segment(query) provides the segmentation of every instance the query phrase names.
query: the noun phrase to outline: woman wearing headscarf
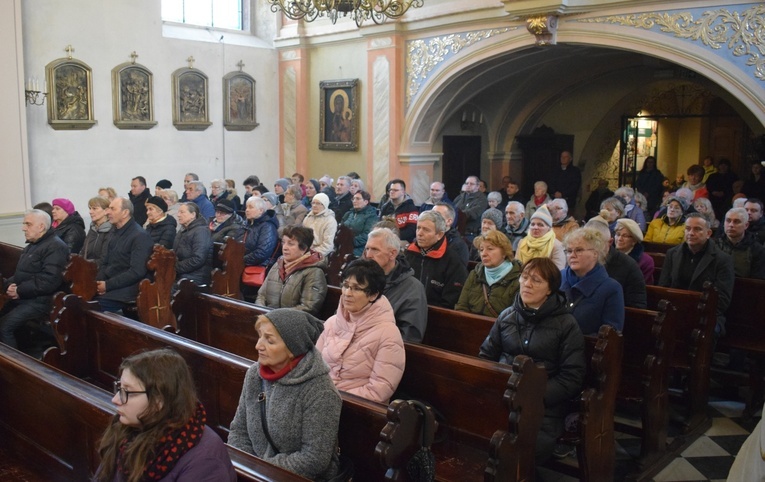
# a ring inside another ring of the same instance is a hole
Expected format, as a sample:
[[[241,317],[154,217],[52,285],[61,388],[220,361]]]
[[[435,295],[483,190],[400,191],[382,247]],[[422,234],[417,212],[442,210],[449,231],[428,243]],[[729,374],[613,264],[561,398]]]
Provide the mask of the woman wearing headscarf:
[[[71,253],[79,253],[83,245],[86,236],[84,222],[82,218],[79,214],[70,200],[63,198],[57,198],[52,201],[52,227],[56,235],[64,241],[69,248]]]
[[[541,205],[531,216],[528,233],[520,242],[516,254],[516,258],[524,265],[528,260],[539,257],[547,257],[551,259],[559,269],[563,269],[566,265],[566,259],[563,250],[563,245],[558,241],[552,228],[552,217],[546,205]]]

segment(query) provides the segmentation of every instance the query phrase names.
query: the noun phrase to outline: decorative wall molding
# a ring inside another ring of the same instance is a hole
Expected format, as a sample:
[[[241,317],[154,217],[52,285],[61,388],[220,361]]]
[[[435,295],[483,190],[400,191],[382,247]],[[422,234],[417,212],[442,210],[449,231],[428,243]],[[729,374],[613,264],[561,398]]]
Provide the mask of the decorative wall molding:
[[[463,49],[483,40],[518,29],[518,26],[493,29],[489,29],[414,40],[407,41],[406,68],[406,80],[407,84],[406,95],[406,104],[407,110],[423,84],[431,74],[435,70],[446,60],[457,54]]]
[[[373,149],[373,188],[375,193],[385,193],[385,185],[390,178],[390,140],[391,136],[390,127],[391,98],[390,85],[390,63],[387,57],[379,56],[373,62],[373,86],[374,98],[372,107],[373,135],[372,143]]]
[[[283,125],[283,161],[284,173],[296,172],[297,154],[297,114],[296,110],[297,104],[297,73],[294,68],[289,67],[284,71],[283,78],[283,110],[284,114]]]
[[[542,46],[557,45],[558,16],[554,15],[544,15],[526,19],[526,23],[528,31],[536,37],[536,46]]]
[[[691,11],[652,12],[580,19],[576,21],[587,23],[607,23],[649,30],[657,29],[662,32],[673,35],[677,38],[699,42],[714,50],[723,51],[724,46],[735,57],[744,57],[748,66],[754,68],[754,77],[765,82],[765,4],[760,4],[741,11],[732,11],[726,8],[703,11],[696,19]]]

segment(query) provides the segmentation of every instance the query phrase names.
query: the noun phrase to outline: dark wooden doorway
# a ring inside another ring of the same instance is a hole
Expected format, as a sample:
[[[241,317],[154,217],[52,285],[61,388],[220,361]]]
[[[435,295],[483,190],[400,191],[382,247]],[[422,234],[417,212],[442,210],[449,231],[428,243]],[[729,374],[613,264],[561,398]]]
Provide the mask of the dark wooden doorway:
[[[443,152],[442,181],[445,185],[449,198],[453,200],[460,194],[461,188],[468,175],[476,175],[480,177],[481,141],[481,136],[443,136]]]
[[[557,134],[549,127],[542,126],[534,130],[534,134],[527,136],[516,136],[518,146],[523,153],[523,178],[521,182],[521,190],[523,195],[529,198],[533,195],[533,184],[540,179],[549,183],[550,175],[555,169],[559,169],[561,152],[566,151],[573,152],[574,136]],[[569,207],[572,212],[575,207]]]

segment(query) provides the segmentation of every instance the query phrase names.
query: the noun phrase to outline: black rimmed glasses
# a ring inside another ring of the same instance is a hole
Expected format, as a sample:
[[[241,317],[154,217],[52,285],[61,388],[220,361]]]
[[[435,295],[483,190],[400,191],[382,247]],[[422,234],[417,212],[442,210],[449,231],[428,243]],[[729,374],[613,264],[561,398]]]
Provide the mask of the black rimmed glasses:
[[[114,388],[113,392],[115,395],[119,393],[119,397],[121,404],[126,404],[129,399],[129,395],[134,394],[146,394],[148,391],[128,391],[121,387],[121,381],[114,381]]]

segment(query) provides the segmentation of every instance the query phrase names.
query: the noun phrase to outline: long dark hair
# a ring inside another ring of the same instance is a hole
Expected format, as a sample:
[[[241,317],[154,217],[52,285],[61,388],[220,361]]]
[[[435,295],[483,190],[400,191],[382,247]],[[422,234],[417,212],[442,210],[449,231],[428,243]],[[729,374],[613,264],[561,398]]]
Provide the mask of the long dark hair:
[[[124,359],[120,367],[120,374],[127,368],[139,380],[143,383],[149,402],[147,410],[139,416],[141,427],[132,427],[121,424],[117,414],[105,432],[100,443],[101,470],[96,479],[100,482],[113,481],[116,471],[120,447],[124,440],[130,440],[122,461],[129,474],[127,482],[138,482],[155,446],[167,431],[181,427],[186,424],[196,411],[197,397],[193,380],[189,369],[184,359],[177,353],[169,348],[137,353]]]

